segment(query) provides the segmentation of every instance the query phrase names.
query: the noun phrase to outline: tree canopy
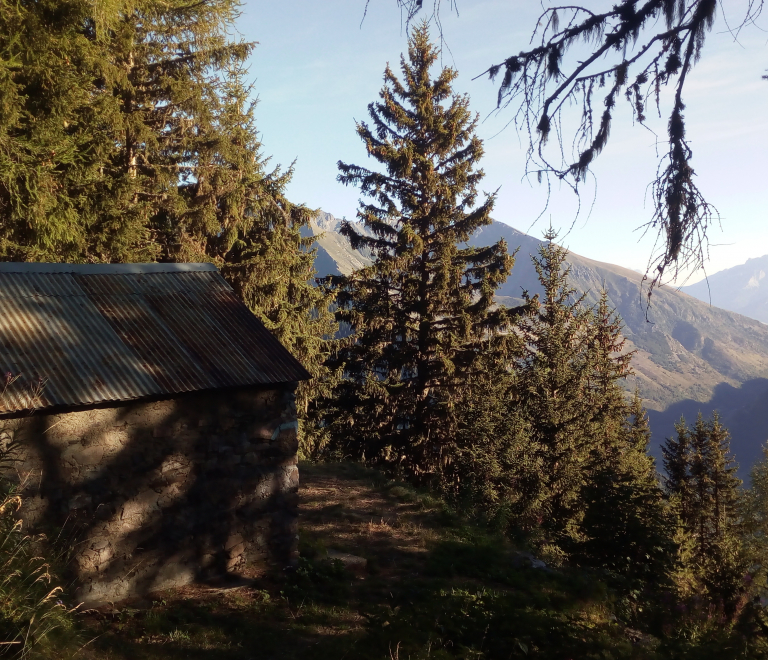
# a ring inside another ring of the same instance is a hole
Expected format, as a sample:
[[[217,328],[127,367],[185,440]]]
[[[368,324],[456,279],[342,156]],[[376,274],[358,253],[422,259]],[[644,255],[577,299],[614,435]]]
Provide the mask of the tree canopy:
[[[401,58],[401,79],[387,66],[379,102],[368,105],[372,124],[359,122],[356,129],[369,154],[381,167],[376,170],[339,162],[341,183],[358,186],[369,201],[361,203],[358,214],[364,232],[346,221],[341,229],[354,247],[370,250],[375,259],[372,265],[334,282],[338,290],[339,318],[354,330],[337,359],[347,374],[338,391],[340,433],[345,454],[391,467],[419,479],[433,473],[450,454],[456,426],[454,404],[476,367],[482,349],[509,324],[506,310],[494,308],[494,292],[506,279],[514,262],[503,241],[484,248],[461,247],[477,228],[490,224],[494,194],[479,200],[478,185],[484,174],[477,166],[484,150],[475,133],[477,118],[469,109],[469,97],[456,95],[450,87],[457,74],[448,67],[431,74],[440,52],[430,43],[427,27],[421,24],[411,35],[407,58]]]

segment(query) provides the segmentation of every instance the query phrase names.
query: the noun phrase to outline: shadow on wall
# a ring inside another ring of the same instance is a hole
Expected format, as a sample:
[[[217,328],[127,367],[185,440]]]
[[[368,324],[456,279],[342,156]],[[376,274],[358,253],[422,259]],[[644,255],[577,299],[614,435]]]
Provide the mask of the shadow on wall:
[[[75,598],[88,606],[230,573],[248,574],[268,563],[289,564],[297,555],[297,429],[292,387],[284,389],[244,389],[191,394],[171,400],[132,402],[117,406],[4,419],[5,430],[21,444],[21,460],[15,466],[17,478],[26,483],[23,516],[34,528],[54,535],[64,527],[73,531],[71,578],[78,585]]]
[[[672,405],[663,411],[648,410],[649,421],[652,433],[652,453],[657,459],[658,470],[662,470],[660,448],[666,437],[671,437],[674,433],[674,425],[683,415],[689,424],[695,421],[699,411],[706,418],[711,417],[713,410],[722,413],[722,421],[731,434],[731,449],[739,465],[739,475],[746,483],[752,465],[763,457],[762,449],[768,440],[768,379],[759,378],[744,382],[739,388],[726,383],[721,383],[716,386],[713,395],[709,401],[704,403],[692,400],[683,400]]]

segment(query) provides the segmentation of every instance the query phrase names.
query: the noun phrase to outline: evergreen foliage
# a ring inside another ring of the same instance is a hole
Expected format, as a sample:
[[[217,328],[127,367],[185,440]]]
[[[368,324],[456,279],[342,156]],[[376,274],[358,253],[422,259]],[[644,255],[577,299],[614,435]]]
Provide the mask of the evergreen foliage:
[[[452,93],[451,84],[458,74],[444,67],[433,80],[430,73],[440,53],[430,42],[426,25],[421,25],[410,36],[408,58],[401,57],[402,83],[387,66],[380,102],[369,105],[372,126],[362,121],[356,127],[369,155],[383,167],[383,172],[339,162],[341,183],[358,186],[370,202],[361,203],[358,216],[367,233],[346,222],[341,229],[355,248],[368,248],[376,259],[372,265],[334,283],[338,289],[339,318],[355,331],[339,352],[334,365],[344,365],[346,377],[336,391],[336,443],[344,455],[391,468],[417,479],[428,479],[451,459],[457,426],[455,404],[479,367],[478,354],[503,341],[498,334],[508,327],[509,316],[505,309],[494,309],[493,293],[509,274],[513,261],[503,241],[483,249],[459,247],[477,228],[489,224],[495,196],[489,194],[479,204],[477,187],[484,173],[475,168],[484,150],[474,131],[478,120],[469,110],[469,98]]]
[[[531,443],[528,424],[524,410],[515,404],[515,376],[507,360],[495,361],[484,355],[484,368],[472,378],[461,400],[456,404],[458,423],[455,454],[452,461],[442,470],[441,485],[445,493],[462,507],[481,511],[501,530],[506,532],[524,527],[525,517],[532,505],[526,499],[529,493],[535,492],[541,470],[541,459]]]
[[[5,260],[82,261],[90,238],[88,222],[81,217],[94,183],[99,175],[99,157],[93,148],[93,135],[88,131],[98,107],[91,107],[95,56],[87,31],[90,4],[82,0],[42,0],[32,3],[1,0],[0,5],[0,127],[0,257]]]
[[[589,453],[586,483],[580,496],[584,512],[580,527],[580,539],[573,551],[574,559],[584,564],[608,569],[634,580],[639,580],[647,584],[665,584],[674,550],[672,521],[664,501],[653,458],[649,455],[650,431],[646,414],[637,390],[629,402],[622,384],[631,371],[631,362],[634,352],[626,351],[621,319],[609,305],[607,291],[602,290],[598,303],[592,311],[588,332],[590,339],[590,357],[587,373],[592,417],[589,430]]]
[[[750,563],[750,574],[754,581],[751,587],[754,592],[764,594],[768,588],[768,443],[763,449],[764,458],[754,465],[750,473],[750,487],[745,493],[742,501],[741,518],[742,522],[741,533],[745,551]],[[768,621],[768,616],[763,618]]]
[[[582,495],[585,505],[585,513],[580,527],[584,540],[575,548],[574,559],[584,565],[606,568],[631,580],[666,588],[673,563],[675,550],[674,533],[674,521],[664,501],[653,459],[648,453],[650,434],[647,417],[637,390],[631,402],[622,406],[625,414],[617,433],[616,441],[612,442],[606,454],[596,459],[591,477]]]
[[[719,420],[718,414],[714,413],[711,420],[705,421],[700,413],[693,427],[688,427],[683,418],[676,426],[677,438],[667,439],[663,450],[665,468],[667,472],[666,488],[679,517],[682,534],[679,575],[683,593],[689,588],[706,596],[708,600],[730,617],[736,616],[745,603],[749,585],[745,579],[748,569],[747,558],[740,542],[740,480],[735,476],[736,468],[730,452],[730,436]]]
[[[517,363],[517,404],[524,410],[529,425],[530,443],[537,455],[540,466],[530,492],[525,494],[529,509],[521,522],[527,526],[536,526],[545,533],[555,553],[562,552],[566,544],[579,538],[579,525],[583,510],[580,496],[587,475],[591,446],[591,428],[595,415],[590,389],[592,358],[590,328],[591,312],[568,282],[569,267],[565,263],[567,251],[553,242],[556,235],[551,229],[545,236],[548,241],[540,246],[538,256],[531,257],[544,291],[537,313],[521,317],[517,329],[523,343],[523,356]],[[525,292],[524,296],[531,304],[538,303]]]

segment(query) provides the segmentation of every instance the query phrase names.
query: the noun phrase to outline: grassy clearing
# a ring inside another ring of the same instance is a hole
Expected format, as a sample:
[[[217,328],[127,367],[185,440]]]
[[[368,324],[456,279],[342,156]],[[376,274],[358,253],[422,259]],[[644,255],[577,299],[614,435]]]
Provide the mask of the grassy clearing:
[[[155,595],[152,600],[81,618],[82,638],[90,641],[77,657],[104,660],[146,659],[267,660],[329,660],[354,659],[371,660],[552,658],[558,660],[630,658],[642,660],[660,657],[657,640],[621,624],[625,605],[595,576],[530,567],[530,561],[507,543],[454,516],[437,499],[353,465],[303,465],[301,495],[301,563],[296,571],[266,576],[247,586],[227,589],[192,587]],[[326,556],[331,549],[367,558],[367,570],[354,574]],[[71,648],[55,657],[72,657]]]

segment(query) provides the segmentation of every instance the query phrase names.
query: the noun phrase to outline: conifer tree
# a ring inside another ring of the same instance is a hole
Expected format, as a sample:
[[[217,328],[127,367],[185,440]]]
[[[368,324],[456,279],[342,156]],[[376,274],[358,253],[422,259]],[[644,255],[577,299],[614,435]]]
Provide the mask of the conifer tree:
[[[551,545],[550,550],[556,555],[563,552],[566,545],[579,537],[578,529],[583,510],[580,497],[589,465],[591,430],[593,414],[589,383],[591,361],[590,340],[590,309],[583,304],[584,295],[577,296],[567,280],[571,268],[566,265],[567,251],[553,242],[557,234],[549,229],[537,256],[532,259],[544,292],[538,311],[535,315],[521,317],[518,330],[524,346],[522,359],[518,363],[518,405],[524,409],[529,425],[532,443],[538,448],[541,466],[537,482],[527,496],[532,508],[529,518],[538,520]],[[533,300],[525,292],[524,296],[531,304]]]
[[[692,482],[690,472],[691,458],[691,440],[690,433],[684,418],[681,418],[675,425],[675,437],[667,438],[662,448],[663,466],[665,471],[664,484],[667,493],[673,499],[682,523],[690,528],[693,520],[693,503]]]
[[[357,215],[367,234],[348,222],[341,228],[354,247],[370,249],[375,263],[337,282],[340,320],[349,323],[354,332],[334,364],[343,364],[347,376],[337,390],[338,407],[333,416],[338,428],[337,443],[344,455],[383,465],[416,479],[429,479],[450,458],[456,430],[455,404],[478,366],[478,355],[490,347],[507,322],[505,309],[493,310],[493,294],[509,273],[513,262],[503,241],[483,249],[460,247],[477,228],[489,224],[495,196],[489,195],[479,202],[477,189],[484,173],[476,167],[484,149],[475,132],[477,117],[470,112],[468,97],[455,94],[450,86],[458,74],[450,68],[442,68],[434,79],[430,73],[440,54],[430,42],[426,23],[411,32],[407,58],[401,57],[402,82],[387,66],[379,102],[368,105],[372,124],[358,122],[357,131],[381,171],[339,162],[341,183],[358,186],[369,201],[361,204]]]
[[[455,452],[451,462],[442,471],[441,486],[450,498],[465,507],[481,511],[492,520],[498,529],[505,532],[534,527],[534,522],[526,517],[538,506],[526,500],[526,495],[532,492],[541,470],[540,456],[531,440],[524,412],[515,402],[515,375],[507,360],[500,360],[492,353],[482,357],[485,366],[473,376],[461,399],[456,404],[458,423]]]
[[[707,595],[711,602],[729,616],[735,615],[743,602],[747,589],[744,579],[748,566],[747,557],[741,547],[739,537],[739,502],[741,481],[735,476],[736,468],[730,452],[730,436],[720,422],[718,414],[714,413],[711,421],[705,421],[700,413],[692,429],[688,427],[683,419],[676,425],[678,439],[667,441],[664,450],[665,468],[668,474],[666,485],[668,492],[677,508],[684,537],[682,545],[690,548],[679,572],[692,575],[700,591]]]
[[[733,615],[744,599],[747,586],[743,580],[748,568],[747,558],[741,546],[738,528],[739,524],[740,492],[742,482],[736,475],[737,467],[730,452],[730,434],[721,423],[718,413],[714,412],[711,420],[708,424],[708,441],[706,449],[707,471],[709,475],[711,512],[706,537],[701,539],[703,553],[702,557],[703,581],[712,598],[724,607],[727,613]]]
[[[589,338],[588,394],[592,407],[593,440],[591,450],[597,462],[603,462],[603,458],[609,455],[617,455],[618,443],[623,443],[622,432],[627,414],[626,398],[622,383],[631,372],[631,361],[635,351],[624,352],[626,341],[622,334],[623,325],[619,316],[610,305],[607,291],[603,289],[597,304],[592,312],[588,330]]]
[[[0,0],[0,114],[0,260],[82,261],[89,238],[87,222],[82,220],[82,203],[98,175],[99,155],[94,150],[87,117],[99,111],[91,104],[95,53],[88,32],[91,4],[82,0],[43,0],[21,3],[14,0]]]
[[[742,504],[741,517],[743,522],[741,531],[747,553],[754,568],[755,588],[764,591],[768,585],[768,442],[763,448],[763,458],[754,465],[750,473],[750,488],[746,491]]]
[[[301,383],[297,390],[297,406],[302,424],[300,436],[303,444],[320,441],[316,438],[318,417],[315,401],[327,393],[332,382],[330,370],[324,365],[330,354],[332,339],[338,327],[330,308],[334,296],[322,287],[314,286],[314,262],[317,251],[311,249],[313,237],[302,237],[300,230],[308,224],[314,212],[305,206],[291,203],[286,197],[285,189],[293,173],[292,169],[267,171],[255,123],[255,103],[250,101],[251,89],[242,82],[243,70],[231,70],[222,93],[222,107],[205,150],[198,161],[206,166],[213,183],[201,193],[199,189],[194,191],[195,196],[208,196],[209,212],[222,230],[218,235],[191,235],[180,257],[192,261],[213,261],[241,298],[313,376],[312,380]]]
[[[664,585],[668,581],[675,559],[674,520],[664,501],[653,459],[648,453],[651,434],[639,394],[636,390],[631,403],[624,406],[625,417],[616,442],[611,444],[599,463],[595,464],[583,493],[586,508],[581,530],[585,540],[575,549],[575,559],[583,564],[606,568],[629,578],[647,584]]]

